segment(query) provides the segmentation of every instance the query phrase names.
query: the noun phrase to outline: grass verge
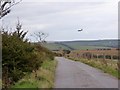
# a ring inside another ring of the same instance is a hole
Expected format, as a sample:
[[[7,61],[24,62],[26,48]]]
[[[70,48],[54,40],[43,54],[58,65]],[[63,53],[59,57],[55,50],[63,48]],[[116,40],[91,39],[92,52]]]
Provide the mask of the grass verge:
[[[92,60],[84,59],[78,59],[68,58],[75,61],[79,61],[88,65],[99,69],[103,71],[105,72],[103,73],[107,73],[119,79],[120,79],[120,73],[118,69],[117,62],[118,61],[108,60],[107,59],[107,64],[106,66],[102,60],[96,60],[90,59]]]
[[[34,72],[30,74],[27,75],[13,86],[11,87],[14,88],[33,88],[33,90],[36,90],[40,88],[53,88],[54,86],[54,82],[55,70],[57,62],[56,60],[48,60],[44,61],[42,65],[36,73]],[[35,75],[37,72],[37,77],[35,77]]]

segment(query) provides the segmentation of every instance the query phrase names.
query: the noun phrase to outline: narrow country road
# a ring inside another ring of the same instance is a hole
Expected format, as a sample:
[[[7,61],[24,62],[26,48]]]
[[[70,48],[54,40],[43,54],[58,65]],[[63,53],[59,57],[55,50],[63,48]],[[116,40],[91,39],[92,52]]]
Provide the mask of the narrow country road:
[[[118,80],[115,78],[107,74],[102,72],[102,71],[89,66],[80,62],[76,62],[71,60],[66,59],[62,57],[56,57],[57,62],[58,60],[58,65],[56,71],[55,86],[55,88],[118,88]]]

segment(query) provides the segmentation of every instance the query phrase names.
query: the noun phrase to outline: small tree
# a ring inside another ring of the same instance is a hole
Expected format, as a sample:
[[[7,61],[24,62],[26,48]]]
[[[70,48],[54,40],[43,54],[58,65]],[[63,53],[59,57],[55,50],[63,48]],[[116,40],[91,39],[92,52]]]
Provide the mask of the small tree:
[[[25,33],[23,29],[22,31],[22,25],[19,20],[19,18],[16,26],[16,30],[13,34],[13,36],[15,36],[24,41],[24,40],[25,37],[28,32],[27,30]],[[26,42],[28,40],[26,39],[25,39]]]
[[[47,42],[45,40],[48,36],[48,34],[40,31],[40,32],[33,33],[35,34],[33,35],[39,43]]]

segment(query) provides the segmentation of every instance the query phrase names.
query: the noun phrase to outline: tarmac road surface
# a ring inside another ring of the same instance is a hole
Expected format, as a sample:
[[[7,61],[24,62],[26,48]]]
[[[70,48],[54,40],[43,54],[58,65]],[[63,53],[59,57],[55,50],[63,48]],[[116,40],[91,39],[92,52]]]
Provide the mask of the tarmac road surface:
[[[80,62],[78,62],[66,59],[67,58],[60,57],[56,57],[56,59],[58,62],[57,68],[56,71],[55,86],[54,88],[118,88],[118,80],[114,77],[110,75],[105,73],[102,71],[87,65]]]

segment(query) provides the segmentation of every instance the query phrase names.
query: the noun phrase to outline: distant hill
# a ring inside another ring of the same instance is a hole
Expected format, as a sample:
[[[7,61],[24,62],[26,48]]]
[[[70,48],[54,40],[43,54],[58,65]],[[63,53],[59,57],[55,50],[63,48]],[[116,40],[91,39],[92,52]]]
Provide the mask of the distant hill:
[[[81,50],[90,49],[105,48],[118,48],[118,44],[120,41],[120,40],[114,40],[116,39],[112,40],[87,40],[73,41],[64,41],[58,42],[58,41],[45,44],[43,45],[46,47],[51,50],[58,50],[62,48],[62,49],[71,50]]]

